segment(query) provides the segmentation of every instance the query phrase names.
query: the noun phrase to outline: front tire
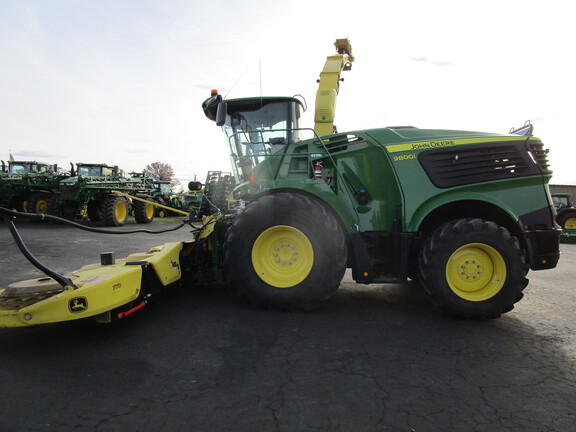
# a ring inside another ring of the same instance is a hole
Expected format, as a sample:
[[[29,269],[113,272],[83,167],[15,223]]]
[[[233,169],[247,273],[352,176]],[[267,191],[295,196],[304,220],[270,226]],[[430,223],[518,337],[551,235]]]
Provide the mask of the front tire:
[[[320,305],[337,289],[345,272],[347,256],[346,237],[336,218],[322,205],[313,199],[301,195],[285,193],[263,197],[247,206],[244,211],[238,214],[226,234],[224,249],[224,267],[227,278],[241,295],[256,305],[275,308],[310,310]]]
[[[449,316],[458,316],[466,318],[495,318],[513,309],[515,303],[523,297],[523,289],[529,284],[526,276],[528,269],[524,251],[520,248],[518,240],[510,234],[508,230],[492,222],[476,219],[458,219],[447,223],[435,230],[426,242],[420,253],[418,273],[420,282],[433,303]]]
[[[147,224],[152,222],[154,218],[155,207],[152,204],[136,200],[133,200],[133,207],[134,217],[137,223],[143,224]]]

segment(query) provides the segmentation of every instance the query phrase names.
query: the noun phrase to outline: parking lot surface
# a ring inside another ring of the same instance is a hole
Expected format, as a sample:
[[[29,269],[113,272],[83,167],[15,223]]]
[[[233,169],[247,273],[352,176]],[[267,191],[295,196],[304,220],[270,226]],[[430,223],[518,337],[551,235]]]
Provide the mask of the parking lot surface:
[[[417,284],[357,286],[347,275],[338,292],[322,307],[309,313],[282,312],[254,309],[243,303],[226,285],[214,285],[180,289],[125,319],[109,325],[96,324],[92,319],[20,329],[0,329],[0,431],[283,431],[400,431],[413,432],[576,431],[576,282],[576,245],[563,245],[558,269],[529,273],[530,283],[516,309],[496,320],[476,321],[445,318],[431,305]],[[118,258],[165,242],[189,239],[189,228],[161,235],[102,235],[64,226],[23,222],[18,225],[32,253],[50,267],[62,273],[99,260],[99,252],[114,251]],[[0,224],[0,285],[41,275],[21,256],[4,224]],[[153,230],[167,227],[171,221],[145,227]]]

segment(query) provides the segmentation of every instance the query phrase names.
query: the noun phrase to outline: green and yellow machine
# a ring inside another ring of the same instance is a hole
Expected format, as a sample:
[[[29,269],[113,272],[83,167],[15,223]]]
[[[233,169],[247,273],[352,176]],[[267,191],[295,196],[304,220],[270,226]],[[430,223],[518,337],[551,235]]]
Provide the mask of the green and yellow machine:
[[[58,194],[60,180],[61,181],[69,177],[69,174],[59,172],[57,165],[34,161],[14,160],[10,160],[7,164],[2,161],[2,167],[0,177],[0,206],[32,213],[37,213],[46,214],[49,210],[50,204]]]
[[[562,229],[562,233],[560,239],[560,243],[576,243],[576,207],[572,201],[571,193],[554,193],[552,197],[557,212],[556,221]]]
[[[58,193],[51,202],[49,208],[49,214],[80,222],[87,217],[94,222],[101,222],[107,226],[120,226],[126,223],[131,204],[135,218],[138,223],[146,224],[152,222],[154,215],[154,209],[153,202],[145,202],[156,190],[153,180],[140,173],[131,173],[132,177],[125,177],[118,166],[98,163],[77,163],[76,167],[72,166],[70,177],[60,182]]]
[[[359,284],[401,282],[416,278],[433,303],[447,315],[474,318],[494,318],[512,309],[522,297],[528,271],[555,268],[559,258],[559,230],[548,186],[551,175],[543,142],[532,135],[532,125],[505,134],[395,127],[334,133],[334,109],[340,72],[351,67],[352,59],[349,43],[337,41],[337,56],[329,56],[325,70],[333,74],[326,89],[321,84],[316,107],[316,130],[301,129],[299,122],[304,103],[293,97],[261,97],[224,100],[216,91],[201,105],[207,117],[223,129],[229,149],[234,179],[227,206],[214,206],[212,215],[206,216],[190,241],[169,244],[119,260],[104,255],[101,264],[84,268],[65,276],[48,273],[51,278],[14,284],[0,292],[0,326],[25,326],[94,316],[105,322],[121,318],[145,306],[150,298],[172,285],[187,289],[202,281],[225,280],[253,304],[274,308],[310,310],[322,304],[336,291],[347,268]]]

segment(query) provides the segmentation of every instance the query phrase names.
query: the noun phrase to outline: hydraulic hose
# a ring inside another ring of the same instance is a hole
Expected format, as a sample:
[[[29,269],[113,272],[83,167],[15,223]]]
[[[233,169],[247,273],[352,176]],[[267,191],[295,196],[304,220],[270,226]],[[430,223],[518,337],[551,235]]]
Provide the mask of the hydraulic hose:
[[[49,221],[69,225],[86,231],[107,234],[120,234],[118,235],[127,234],[141,233],[154,234],[160,234],[177,230],[187,225],[191,225],[189,221],[185,221],[178,225],[164,230],[154,231],[145,229],[141,229],[122,231],[117,231],[98,228],[86,226],[73,221],[52,215],[32,213],[17,212],[0,206],[0,213],[14,217],[21,217],[44,221]]]
[[[62,275],[47,267],[35,258],[26,246],[12,219],[20,217],[45,221],[49,221],[66,224],[81,229],[92,232],[108,234],[129,234],[138,233],[159,234],[174,231],[181,228],[186,225],[192,226],[191,221],[186,221],[175,227],[158,231],[153,231],[144,229],[140,229],[127,231],[115,231],[84,226],[84,225],[55,216],[42,214],[18,212],[0,206],[0,212],[18,248],[28,261],[45,274],[53,279],[57,282],[65,289],[75,289],[77,288],[70,279]],[[193,227],[195,232],[201,229]]]
[[[65,289],[69,287],[73,289],[77,288],[70,279],[60,274],[45,266],[32,255],[25,245],[11,218],[5,214],[3,216],[4,221],[8,227],[14,239],[16,244],[22,253],[28,260],[32,264],[37,268],[48,276],[52,278],[57,282]]]

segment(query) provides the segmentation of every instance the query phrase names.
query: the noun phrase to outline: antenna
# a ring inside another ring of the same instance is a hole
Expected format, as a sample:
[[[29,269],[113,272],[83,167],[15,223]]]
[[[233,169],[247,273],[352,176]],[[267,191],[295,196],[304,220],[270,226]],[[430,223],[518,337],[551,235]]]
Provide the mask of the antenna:
[[[249,67],[248,66],[245,70],[236,81],[225,96],[224,97],[225,100],[227,97],[238,83],[249,69]]]
[[[259,72],[260,90],[260,94],[261,98],[263,97],[262,86],[262,72],[261,63],[261,59],[259,59]]]

